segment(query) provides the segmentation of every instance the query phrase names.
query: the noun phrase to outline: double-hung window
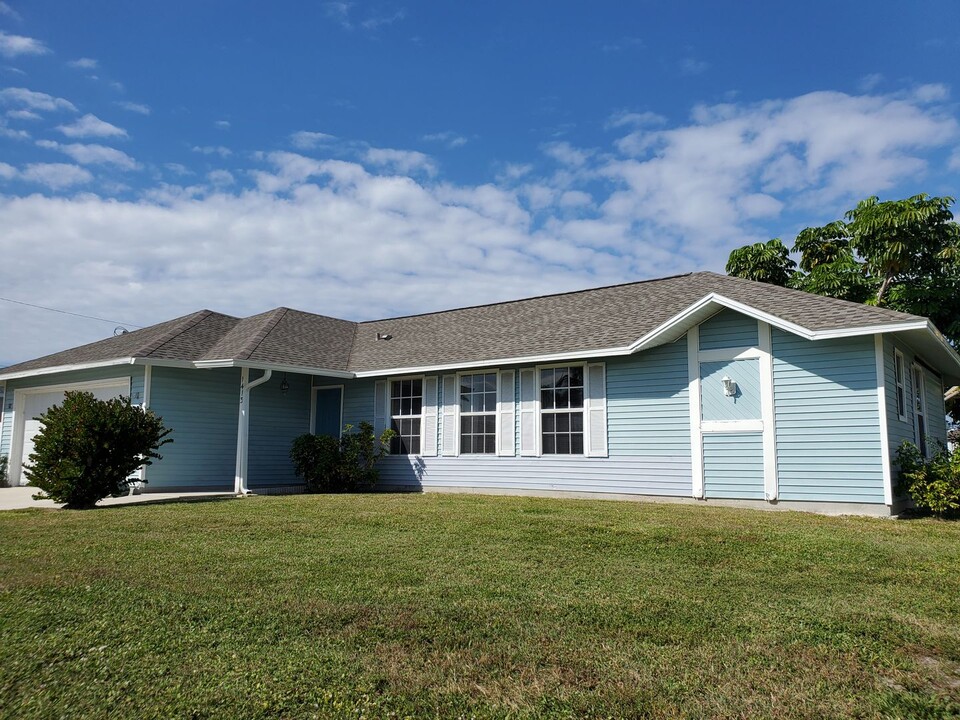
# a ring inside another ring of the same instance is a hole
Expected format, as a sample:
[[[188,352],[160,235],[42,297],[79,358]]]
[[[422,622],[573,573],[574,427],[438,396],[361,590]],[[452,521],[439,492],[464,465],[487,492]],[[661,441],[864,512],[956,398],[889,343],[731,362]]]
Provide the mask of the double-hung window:
[[[926,407],[924,373],[919,365],[913,365],[913,387],[915,411],[915,435],[918,446],[923,456],[928,456],[927,440],[927,433],[925,421]]]
[[[494,454],[496,450],[497,373],[492,373],[461,374],[459,381],[460,429],[460,454]]]
[[[541,450],[544,455],[557,454],[584,455],[584,366],[565,366],[540,369]]]
[[[898,418],[902,421],[906,421],[906,395],[905,372],[905,366],[904,357],[899,350],[895,350],[894,355],[894,362],[896,389],[896,401]]]
[[[391,441],[391,454],[421,454],[421,428],[423,408],[423,380],[419,378],[396,380],[391,381],[390,399],[391,427],[396,434]]]

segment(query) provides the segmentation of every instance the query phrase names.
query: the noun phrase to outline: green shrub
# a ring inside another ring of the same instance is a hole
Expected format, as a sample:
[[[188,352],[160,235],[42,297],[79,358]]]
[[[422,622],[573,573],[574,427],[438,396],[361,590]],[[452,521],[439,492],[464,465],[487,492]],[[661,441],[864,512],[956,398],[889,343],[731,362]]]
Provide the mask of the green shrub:
[[[100,499],[125,492],[138,479],[129,477],[139,468],[161,458],[157,451],[162,445],[173,441],[167,437],[171,431],[163,426],[162,419],[138,406],[132,405],[128,397],[99,401],[90,392],[67,392],[62,404],[53,406],[37,419],[42,423],[42,429],[35,439],[33,451],[23,469],[30,482],[41,490],[36,499],[50,499],[74,509],[92,508]]]
[[[294,439],[290,454],[297,476],[304,480],[308,492],[349,492],[373,488],[379,475],[375,465],[386,453],[394,431],[386,430],[377,440],[371,424],[362,421],[356,429],[351,425],[345,425],[345,431],[339,439],[321,435],[305,434]]]
[[[929,459],[925,458],[914,444],[904,441],[899,448],[897,454],[900,471],[900,480],[899,489],[910,496],[917,508],[930,511],[940,516],[955,515],[960,508],[960,450],[949,451],[946,447],[940,446],[935,454]]]
[[[0,455],[0,487],[8,487],[8,455]]]

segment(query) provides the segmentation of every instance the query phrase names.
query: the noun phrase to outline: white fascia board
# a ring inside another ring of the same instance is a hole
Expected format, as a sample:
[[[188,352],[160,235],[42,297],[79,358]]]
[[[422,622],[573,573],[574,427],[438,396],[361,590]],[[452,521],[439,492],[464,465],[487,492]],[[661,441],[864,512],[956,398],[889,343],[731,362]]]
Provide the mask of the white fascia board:
[[[190,361],[167,359],[157,359],[146,357],[131,358],[131,364],[158,367],[169,367],[190,369],[194,368],[194,363]]]
[[[241,360],[224,359],[220,360],[198,361],[190,364],[197,369],[212,369],[237,367],[277,372],[287,372],[297,374],[325,376],[346,379],[352,379],[358,376],[355,373],[328,369],[281,364],[256,362]]]
[[[447,372],[470,369],[485,368],[495,369],[506,366],[525,365],[538,365],[566,361],[626,355],[632,354],[629,348],[610,348],[606,349],[572,351],[545,355],[541,355],[499,358],[479,361],[426,366],[418,366],[391,368],[371,371],[358,371],[350,375],[357,378],[396,376],[440,372]]]
[[[122,365],[133,364],[134,358],[127,357],[86,363],[82,363],[41,368],[11,373],[4,373],[0,369],[0,381],[4,381],[32,377],[103,367],[108,367]]]

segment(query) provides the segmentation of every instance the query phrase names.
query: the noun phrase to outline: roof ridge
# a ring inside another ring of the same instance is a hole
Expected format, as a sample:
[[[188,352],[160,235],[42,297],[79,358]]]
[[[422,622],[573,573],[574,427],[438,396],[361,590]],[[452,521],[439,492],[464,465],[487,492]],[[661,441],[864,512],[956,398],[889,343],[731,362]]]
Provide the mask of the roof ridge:
[[[151,343],[138,347],[132,354],[132,356],[139,357],[148,357],[176,337],[186,331],[195,326],[211,315],[213,315],[213,311],[205,309],[196,312],[184,317],[183,320]]]
[[[280,321],[290,310],[284,307],[279,307],[267,312],[261,327],[250,339],[237,354],[237,359],[249,359],[250,357]]]
[[[491,303],[484,303],[422,313],[416,313],[379,319],[360,321],[356,323],[358,326],[368,324],[450,313],[459,311],[499,306],[542,299],[586,293],[615,288],[658,282],[692,276],[698,273],[692,272],[688,272],[667,276],[623,283],[616,283],[603,286],[586,288],[558,293],[550,293]]]

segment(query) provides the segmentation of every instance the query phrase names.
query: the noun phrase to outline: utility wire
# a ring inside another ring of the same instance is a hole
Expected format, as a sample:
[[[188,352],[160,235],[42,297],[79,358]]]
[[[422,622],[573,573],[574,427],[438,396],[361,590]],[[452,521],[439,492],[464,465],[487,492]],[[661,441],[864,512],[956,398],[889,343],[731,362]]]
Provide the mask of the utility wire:
[[[25,302],[4,297],[0,297],[0,301],[3,301],[29,307],[58,313],[77,317],[133,327],[138,329],[144,327],[135,324],[112,320],[100,317],[82,314],[35,304]]]

